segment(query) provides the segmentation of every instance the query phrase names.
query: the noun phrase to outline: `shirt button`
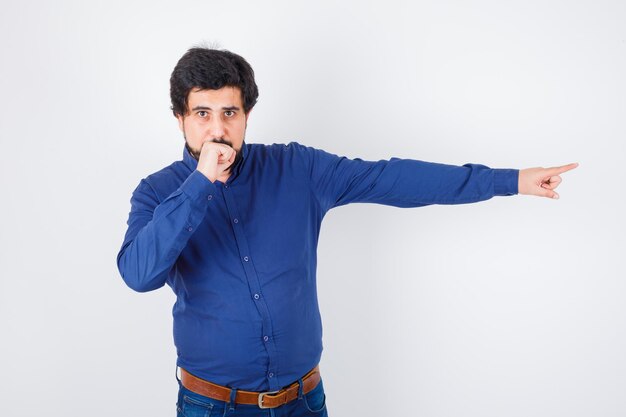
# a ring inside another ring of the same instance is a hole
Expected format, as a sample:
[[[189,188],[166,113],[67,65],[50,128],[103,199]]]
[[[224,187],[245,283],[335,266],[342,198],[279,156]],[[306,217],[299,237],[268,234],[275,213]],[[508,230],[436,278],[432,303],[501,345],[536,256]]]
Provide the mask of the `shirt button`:
[[[244,258],[244,262],[245,260],[246,262],[249,260],[248,256],[245,256]]]
[[[254,299],[259,299],[260,298],[259,294],[254,294]]]
[[[233,223],[238,223],[238,219],[235,218],[233,221],[235,222]]]
[[[268,336],[264,336],[263,339],[263,340],[267,342],[269,339],[269,337]]]
[[[270,372],[269,375],[270,379],[271,378],[275,375],[274,374]]]
[[[224,185],[225,188],[228,188],[228,185]]]
[[[188,227],[188,229],[187,230],[191,232],[193,229],[192,227]]]
[[[213,199],[212,198],[212,195],[208,195],[207,198],[209,200]]]

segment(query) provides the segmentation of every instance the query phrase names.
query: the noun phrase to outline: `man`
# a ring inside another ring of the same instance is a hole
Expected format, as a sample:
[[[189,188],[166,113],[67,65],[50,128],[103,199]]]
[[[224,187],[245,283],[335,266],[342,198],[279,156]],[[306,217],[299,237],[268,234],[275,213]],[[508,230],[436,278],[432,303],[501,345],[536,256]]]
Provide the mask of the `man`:
[[[561,181],[560,174],[576,167],[576,163],[553,168],[495,169],[474,163],[457,166],[407,159],[369,161],[350,159],[297,143],[264,145],[245,143],[246,124],[259,95],[252,68],[242,57],[224,50],[192,48],[179,60],[170,78],[172,109],[186,142],[182,159],[142,179],[132,195],[127,231],[117,258],[118,269],[129,288],[142,292],[154,290],[168,284],[178,297],[173,310],[179,388],[178,415],[261,415],[282,416],[327,415],[325,395],[318,365],[322,350],[322,327],[316,292],[316,250],[321,223],[327,210],[350,203],[365,202],[402,207],[419,207],[434,204],[465,204],[502,196],[522,194],[559,198],[555,190]]]

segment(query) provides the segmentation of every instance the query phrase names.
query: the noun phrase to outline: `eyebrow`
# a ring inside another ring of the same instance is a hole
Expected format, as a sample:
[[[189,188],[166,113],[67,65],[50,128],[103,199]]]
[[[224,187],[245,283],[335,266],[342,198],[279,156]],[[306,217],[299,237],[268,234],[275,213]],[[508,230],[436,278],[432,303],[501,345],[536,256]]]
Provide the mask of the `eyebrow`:
[[[212,110],[210,107],[206,106],[194,106],[196,107],[192,108],[192,111],[201,110]],[[225,106],[227,107],[222,107],[222,110],[240,110],[240,108],[236,106]]]

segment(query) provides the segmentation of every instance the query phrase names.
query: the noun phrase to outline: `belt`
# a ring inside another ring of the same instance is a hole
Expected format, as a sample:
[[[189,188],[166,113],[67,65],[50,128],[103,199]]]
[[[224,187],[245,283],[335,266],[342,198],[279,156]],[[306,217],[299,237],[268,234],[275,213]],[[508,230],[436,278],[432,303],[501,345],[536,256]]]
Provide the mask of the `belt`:
[[[297,398],[299,387],[298,380],[288,386],[276,391],[259,392],[239,390],[236,390],[235,403],[242,404],[250,404],[257,405],[261,408],[274,408],[287,403]],[[195,376],[181,368],[181,382],[184,387],[193,392],[207,397],[226,402],[230,401],[230,395],[232,388],[215,384]],[[302,377],[304,395],[315,388],[321,379],[319,369],[319,364]]]

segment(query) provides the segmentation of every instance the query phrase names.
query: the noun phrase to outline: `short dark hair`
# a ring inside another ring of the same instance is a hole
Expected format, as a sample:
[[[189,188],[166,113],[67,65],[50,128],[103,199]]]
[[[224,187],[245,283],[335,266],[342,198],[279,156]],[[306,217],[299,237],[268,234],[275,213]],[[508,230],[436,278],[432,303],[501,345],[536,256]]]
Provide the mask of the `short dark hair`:
[[[189,93],[193,88],[206,89],[219,89],[225,86],[240,87],[244,110],[247,114],[256,104],[258,96],[258,88],[255,82],[253,69],[244,58],[227,50],[222,50],[206,47],[193,47],[182,56],[175,67],[170,78],[170,85],[171,109],[175,116],[187,114],[188,110],[187,100]]]

